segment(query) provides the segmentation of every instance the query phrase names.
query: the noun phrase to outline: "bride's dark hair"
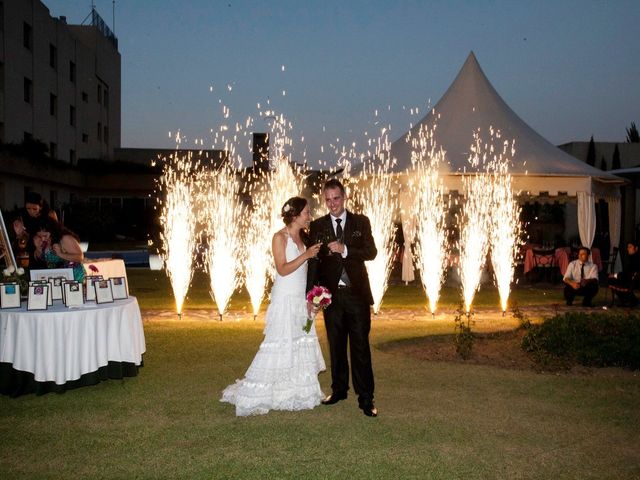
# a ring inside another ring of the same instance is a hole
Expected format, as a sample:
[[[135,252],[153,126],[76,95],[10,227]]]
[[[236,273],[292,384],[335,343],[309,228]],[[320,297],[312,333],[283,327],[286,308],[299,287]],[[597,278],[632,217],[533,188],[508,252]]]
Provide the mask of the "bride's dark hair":
[[[302,197],[296,196],[288,199],[284,204],[281,210],[281,216],[286,226],[290,225],[295,217],[299,216],[304,208],[308,205],[308,201]],[[305,245],[309,246],[309,239],[308,234],[305,230],[301,230],[300,234],[302,240]]]

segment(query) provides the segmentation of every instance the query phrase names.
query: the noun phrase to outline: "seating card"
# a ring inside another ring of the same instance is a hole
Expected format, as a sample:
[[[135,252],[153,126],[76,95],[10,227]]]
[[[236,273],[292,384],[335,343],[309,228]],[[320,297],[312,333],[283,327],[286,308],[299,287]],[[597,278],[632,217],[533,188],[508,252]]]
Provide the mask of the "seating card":
[[[86,301],[96,301],[96,293],[94,283],[99,280],[103,280],[102,275],[96,275],[92,276],[85,276],[85,283],[86,293],[85,295]]]
[[[36,281],[31,281],[29,282],[29,286],[42,285],[49,286],[49,284],[48,280],[34,280]],[[47,305],[51,306],[53,304],[52,299],[52,293],[50,288],[48,288],[47,291]]]
[[[126,277],[113,277],[109,279],[111,283],[113,298],[115,300],[128,298],[126,281]]]
[[[96,299],[96,303],[100,304],[105,303],[109,303],[114,301],[113,292],[112,293],[111,282],[108,280],[100,280],[94,282],[95,291]]]
[[[63,285],[64,299],[66,307],[79,307],[84,304],[84,300],[82,286],[79,282],[73,281],[65,281]]]
[[[4,309],[7,308],[18,308],[21,306],[20,299],[20,291],[18,283],[0,283],[0,308]]]
[[[63,300],[63,290],[62,286],[65,279],[65,277],[49,277],[48,281],[49,281],[52,300]]]
[[[49,283],[37,283],[29,286],[28,299],[27,310],[46,310],[48,306],[49,287]]]

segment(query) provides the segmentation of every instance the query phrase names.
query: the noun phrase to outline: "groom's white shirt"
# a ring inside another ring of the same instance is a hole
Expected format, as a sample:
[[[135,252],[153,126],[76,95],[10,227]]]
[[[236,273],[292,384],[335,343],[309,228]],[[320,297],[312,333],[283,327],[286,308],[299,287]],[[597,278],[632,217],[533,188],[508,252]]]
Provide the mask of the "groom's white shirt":
[[[345,209],[342,214],[342,215],[338,217],[334,217],[334,216],[330,214],[331,219],[334,232],[337,236],[336,232],[337,228],[337,224],[336,219],[341,219],[341,223],[343,230],[343,239],[344,237],[345,226],[346,224],[347,213],[346,209]],[[342,254],[341,253],[342,258],[346,258],[347,256],[347,247],[348,246],[344,245],[344,250]]]

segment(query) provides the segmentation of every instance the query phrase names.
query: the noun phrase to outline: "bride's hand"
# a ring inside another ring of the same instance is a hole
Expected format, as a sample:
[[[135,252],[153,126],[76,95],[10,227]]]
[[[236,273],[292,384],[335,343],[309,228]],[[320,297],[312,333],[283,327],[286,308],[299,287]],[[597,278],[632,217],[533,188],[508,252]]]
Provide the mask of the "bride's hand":
[[[307,259],[309,259],[317,256],[318,253],[322,244],[321,242],[313,245],[309,247],[306,251]]]

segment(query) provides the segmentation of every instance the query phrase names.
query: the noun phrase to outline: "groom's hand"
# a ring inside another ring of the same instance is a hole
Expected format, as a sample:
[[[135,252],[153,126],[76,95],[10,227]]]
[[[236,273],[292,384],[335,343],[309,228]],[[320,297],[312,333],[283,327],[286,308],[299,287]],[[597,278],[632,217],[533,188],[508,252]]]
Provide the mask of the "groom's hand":
[[[333,241],[327,244],[327,246],[332,253],[338,253],[342,254],[344,253],[345,245],[341,242],[337,241]]]

